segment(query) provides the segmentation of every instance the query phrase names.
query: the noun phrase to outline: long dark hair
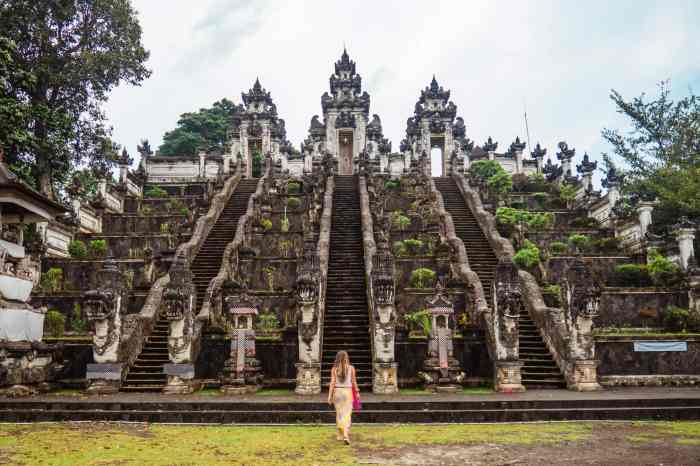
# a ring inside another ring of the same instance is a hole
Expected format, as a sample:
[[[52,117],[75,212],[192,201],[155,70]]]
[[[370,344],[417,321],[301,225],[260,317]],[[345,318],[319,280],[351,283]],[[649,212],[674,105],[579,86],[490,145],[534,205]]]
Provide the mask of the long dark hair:
[[[344,380],[348,374],[350,365],[349,356],[346,351],[341,350],[337,354],[335,360],[334,367],[336,370],[336,374],[340,379]]]

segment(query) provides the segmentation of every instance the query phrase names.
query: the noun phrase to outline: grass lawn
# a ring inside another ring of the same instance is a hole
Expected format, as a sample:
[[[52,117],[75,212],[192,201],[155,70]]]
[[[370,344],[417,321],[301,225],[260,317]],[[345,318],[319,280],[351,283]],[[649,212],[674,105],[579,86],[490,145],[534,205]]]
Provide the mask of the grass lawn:
[[[353,444],[349,448],[335,440],[333,426],[198,426],[97,423],[26,424],[0,424],[0,464],[25,465],[227,465],[386,464],[434,464],[430,455],[455,455],[455,461],[446,464],[461,464],[470,459],[498,463],[528,452],[527,464],[572,464],[557,462],[559,452],[567,451],[569,455],[602,455],[615,448],[634,449],[651,443],[646,454],[661,455],[671,452],[681,459],[697,450],[700,440],[700,422],[578,423],[436,425],[364,425],[353,427]],[[590,448],[592,444],[598,445],[592,453]],[[606,464],[606,456],[598,464]]]

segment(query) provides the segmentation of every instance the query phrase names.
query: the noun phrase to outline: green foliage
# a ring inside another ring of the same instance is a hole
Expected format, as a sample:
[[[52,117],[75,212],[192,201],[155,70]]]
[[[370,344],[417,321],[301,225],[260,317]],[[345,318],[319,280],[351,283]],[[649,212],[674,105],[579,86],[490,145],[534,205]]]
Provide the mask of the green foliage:
[[[569,249],[567,244],[563,242],[557,241],[555,241],[550,243],[549,248],[550,253],[555,254],[565,254],[568,250]]]
[[[510,174],[504,170],[490,177],[487,181],[487,185],[492,192],[499,195],[503,195],[509,193],[512,189],[512,179]]]
[[[533,243],[528,240],[525,240],[523,248],[519,249],[513,258],[513,262],[519,267],[525,269],[530,269],[536,266],[540,263],[540,249]]]
[[[168,192],[164,189],[158,186],[153,186],[148,189],[148,190],[144,192],[144,196],[148,198],[165,198],[169,196]]]
[[[561,184],[559,191],[559,196],[561,200],[567,203],[572,202],[575,198],[578,190],[575,185],[567,184]]]
[[[649,275],[646,265],[634,264],[622,264],[616,266],[614,274],[616,284],[620,286],[640,287],[649,286],[651,283],[651,278]]]
[[[227,135],[232,127],[232,120],[237,111],[236,105],[231,101],[225,98],[213,104],[211,108],[202,108],[196,112],[182,113],[175,129],[165,133],[162,144],[159,148],[159,155],[170,156],[196,156],[199,150],[223,149],[227,139]]]
[[[605,128],[602,133],[603,137],[613,148],[614,155],[625,162],[630,189],[649,193],[658,197],[660,204],[654,211],[655,217],[666,218],[673,224],[681,214],[696,218],[700,213],[700,108],[700,97],[690,91],[689,95],[676,101],[672,101],[670,88],[667,82],[661,82],[658,95],[650,100],[645,94],[628,101],[613,89],[610,97],[616,105],[619,113],[627,117],[631,127],[622,130]]]
[[[270,291],[274,291],[274,277],[276,270],[277,269],[273,266],[267,266],[262,268],[262,272],[265,274],[268,284],[268,290]]]
[[[663,287],[669,287],[678,286],[684,279],[683,274],[679,266],[667,258],[662,256],[655,248],[650,248],[648,255],[648,262],[647,269],[652,280],[655,285]]]
[[[300,199],[297,197],[289,197],[287,200],[287,207],[294,210],[300,207],[302,203]]]
[[[140,211],[141,215],[148,216],[152,215],[154,214],[154,210],[151,206],[143,205],[142,205],[140,209]]]
[[[300,183],[292,181],[287,184],[287,192],[290,194],[297,194],[301,192],[301,187]]]
[[[400,187],[400,181],[398,180],[386,180],[384,184],[384,188],[388,190],[392,190],[397,189]]]
[[[528,175],[528,190],[537,194],[545,194],[544,192],[548,190],[548,184],[544,175],[538,172]]]
[[[496,219],[499,224],[509,228],[519,224],[524,226],[529,230],[536,231],[551,228],[554,222],[554,215],[551,213],[540,213],[517,209],[510,207],[499,207],[496,211]]]
[[[536,200],[535,201],[541,205],[544,205],[549,195],[545,192],[535,192],[532,197]]]
[[[410,283],[412,287],[422,289],[431,287],[437,276],[436,272],[428,268],[419,268],[412,271],[410,278]]]
[[[285,215],[281,220],[280,224],[280,228],[281,232],[286,233],[289,231],[290,227],[290,222],[289,218]]]
[[[398,210],[392,213],[392,222],[394,226],[402,231],[404,231],[407,227],[411,225],[411,221],[410,217],[403,215],[402,211]]]
[[[87,322],[82,317],[82,311],[80,303],[75,303],[71,315],[69,322],[69,328],[73,331],[79,334],[84,334],[87,329]]]
[[[497,161],[489,160],[477,160],[470,165],[468,172],[470,178],[477,182],[485,183],[493,176],[505,171]]]
[[[116,158],[116,147],[110,139],[111,130],[102,107],[112,89],[121,83],[139,84],[151,74],[144,66],[149,54],[141,45],[141,28],[131,2],[120,0],[77,0],[57,2],[14,0],[0,2],[0,109],[0,139],[7,163],[21,178],[51,197],[56,197],[59,187],[65,185],[77,167],[88,166],[95,172],[108,173]]]
[[[72,240],[69,244],[68,251],[71,257],[77,259],[83,259],[87,257],[88,253],[87,248],[84,242],[80,240]]]
[[[608,238],[601,238],[597,240],[591,241],[590,248],[599,252],[604,253],[614,253],[619,252],[620,246],[620,238],[610,237]]]
[[[258,178],[262,176],[263,168],[263,157],[261,152],[257,151],[252,154],[252,178]]]
[[[265,231],[268,231],[272,229],[273,224],[271,220],[266,218],[264,218],[260,220],[260,224]]]
[[[430,333],[432,326],[432,320],[430,314],[427,310],[419,310],[405,315],[405,318],[411,329],[415,331],[422,331],[426,336]]]
[[[698,331],[700,329],[697,325],[698,323],[697,319],[691,318],[690,310],[672,306],[668,306],[663,314],[662,320],[664,328],[669,331],[676,332]]]
[[[586,216],[581,216],[574,219],[569,222],[569,226],[576,228],[597,228],[599,225],[598,221],[595,218]]]
[[[65,327],[66,317],[57,310],[51,309],[46,313],[44,323],[44,327],[47,333],[53,337],[59,338],[63,336]]]
[[[416,239],[404,239],[403,243],[411,254],[415,255],[419,254],[420,251],[423,245],[423,241]]]
[[[280,322],[275,313],[271,312],[266,313],[262,313],[258,316],[257,321],[257,327],[258,329],[267,331],[279,329],[280,327]]]
[[[107,250],[107,244],[106,240],[102,239],[97,239],[89,241],[89,246],[90,254],[94,257],[102,257],[106,256]]]
[[[395,256],[400,257],[406,256],[408,254],[408,250],[406,246],[403,241],[397,241],[393,243],[393,252]]]
[[[577,234],[571,234],[568,239],[569,244],[573,246],[579,251],[583,251],[587,249],[590,243],[590,239],[587,235]]]
[[[546,304],[551,307],[559,307],[561,304],[561,289],[559,285],[552,284],[542,287],[542,294]]]
[[[60,291],[62,286],[63,278],[63,271],[61,268],[53,267],[47,271],[42,274],[40,281],[41,288],[45,291],[54,293]]]

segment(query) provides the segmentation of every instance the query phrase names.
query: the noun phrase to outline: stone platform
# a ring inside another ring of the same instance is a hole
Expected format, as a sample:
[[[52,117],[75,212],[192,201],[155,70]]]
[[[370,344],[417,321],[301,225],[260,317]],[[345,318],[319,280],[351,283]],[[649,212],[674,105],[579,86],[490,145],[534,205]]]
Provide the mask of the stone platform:
[[[392,396],[376,396],[369,394],[363,395],[363,410],[353,416],[355,423],[447,423],[597,420],[700,420],[700,389],[645,388],[635,389],[610,390],[594,393],[582,393],[560,390],[532,390],[521,394]],[[239,397],[181,396],[119,394],[117,395],[81,397],[69,396],[46,396],[23,399],[0,399],[0,422],[83,421],[145,422],[156,423],[263,424],[333,423],[335,416],[331,407],[324,402],[326,394],[312,398],[293,396],[243,396]]]

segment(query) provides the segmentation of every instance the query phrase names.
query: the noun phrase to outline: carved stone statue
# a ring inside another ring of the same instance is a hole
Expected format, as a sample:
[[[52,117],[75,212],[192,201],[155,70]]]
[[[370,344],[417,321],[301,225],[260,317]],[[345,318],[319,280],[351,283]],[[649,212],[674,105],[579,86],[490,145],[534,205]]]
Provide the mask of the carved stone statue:
[[[396,319],[395,296],[396,280],[394,270],[394,258],[389,250],[388,241],[383,241],[380,245],[378,252],[373,256],[372,274],[371,279],[374,313],[372,321],[374,328],[372,333],[374,338],[373,393],[386,394],[398,392],[397,377],[397,366],[394,349],[395,345],[395,333]]]
[[[320,337],[320,312],[319,305],[320,283],[320,272],[319,257],[315,248],[315,242],[311,239],[307,239],[304,244],[303,258],[298,269],[296,287],[297,313],[299,348],[299,362],[297,366],[297,382],[295,392],[304,395],[318,394],[321,390]]]

